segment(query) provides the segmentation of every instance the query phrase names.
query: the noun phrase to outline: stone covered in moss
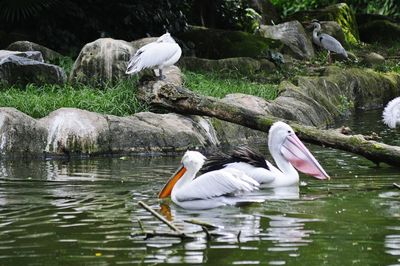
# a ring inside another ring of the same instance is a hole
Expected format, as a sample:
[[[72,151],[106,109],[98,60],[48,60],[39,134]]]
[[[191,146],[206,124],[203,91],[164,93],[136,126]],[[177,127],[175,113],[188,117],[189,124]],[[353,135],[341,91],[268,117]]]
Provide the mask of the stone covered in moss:
[[[14,51],[19,51],[23,52],[30,51],[40,51],[42,55],[44,60],[48,63],[57,62],[60,58],[64,57],[62,55],[55,51],[41,45],[28,41],[18,41],[11,44],[7,47],[7,50]]]
[[[242,57],[228,58],[216,60],[208,59],[193,57],[182,57],[179,62],[179,66],[188,70],[193,71],[222,72],[220,71],[230,71],[234,70],[244,75],[251,75],[257,72],[273,72],[276,68],[274,64],[270,61],[266,59],[255,59],[247,57]]]
[[[296,19],[303,22],[308,21],[315,19],[322,21],[336,21],[341,27],[344,33],[345,37],[346,43],[352,45],[359,43],[359,35],[357,23],[354,12],[352,10],[346,3],[340,3],[333,5],[320,9],[307,11],[301,11],[296,13],[292,15],[287,19],[291,20]]]
[[[362,41],[370,43],[375,42],[385,43],[387,44],[393,42],[400,42],[400,24],[395,23],[385,19],[380,19],[378,20],[373,20],[364,24],[360,25],[360,37]]]
[[[254,58],[259,57],[263,57],[268,50],[278,49],[282,46],[279,42],[259,36],[244,32],[238,31],[234,31],[194,27],[188,31],[176,36],[187,44],[193,43],[195,47],[195,52],[197,57],[212,59],[216,59],[236,57],[250,57]]]

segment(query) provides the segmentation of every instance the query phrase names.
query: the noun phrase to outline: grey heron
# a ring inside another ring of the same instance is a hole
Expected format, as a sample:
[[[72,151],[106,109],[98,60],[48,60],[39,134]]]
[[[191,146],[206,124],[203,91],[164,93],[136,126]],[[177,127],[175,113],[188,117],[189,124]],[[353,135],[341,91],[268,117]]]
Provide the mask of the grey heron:
[[[314,44],[328,50],[328,59],[330,62],[330,54],[331,52],[342,55],[343,57],[347,59],[348,55],[346,51],[343,47],[340,42],[333,37],[327,34],[323,33],[321,33],[321,26],[319,22],[314,20],[313,20],[311,25],[314,29],[313,30],[313,37],[312,37]]]
[[[136,52],[130,59],[127,67],[126,74],[133,74],[137,73],[143,69],[149,68],[158,69],[159,71],[159,78],[164,79],[162,72],[163,69],[176,63],[180,59],[182,52],[180,47],[171,36],[168,32],[158,38],[155,42],[152,42],[143,46],[139,49]]]

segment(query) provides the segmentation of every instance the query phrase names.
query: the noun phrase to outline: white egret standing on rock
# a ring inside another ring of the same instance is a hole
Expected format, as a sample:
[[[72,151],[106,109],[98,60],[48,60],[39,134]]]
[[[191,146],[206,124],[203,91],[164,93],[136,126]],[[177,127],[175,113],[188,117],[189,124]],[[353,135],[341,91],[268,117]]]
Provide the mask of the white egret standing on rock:
[[[220,169],[234,168],[242,171],[265,187],[280,187],[298,185],[299,181],[299,175],[296,169],[319,179],[328,179],[330,178],[315,158],[295,134],[293,129],[285,123],[280,121],[273,124],[269,130],[268,139],[268,146],[271,154],[276,163],[277,167],[273,166],[270,162],[266,161],[262,155],[246,147],[237,148],[231,155],[218,155],[209,158],[203,168],[203,171]]]
[[[346,51],[343,47],[340,42],[333,37],[327,34],[323,33],[321,33],[321,26],[319,22],[315,20],[313,20],[311,25],[314,27],[313,33],[313,37],[312,37],[314,44],[328,50],[328,60],[331,61],[330,54],[331,52],[342,55],[343,57],[347,59],[348,55]]]
[[[159,194],[159,198],[165,198],[171,195],[171,198],[173,202],[183,208],[190,209],[208,209],[231,204],[235,204],[241,201],[240,198],[233,197],[236,193],[251,191],[258,188],[259,183],[254,180],[241,171],[236,169],[222,169],[215,171],[211,171],[196,177],[196,175],[202,167],[205,161],[206,157],[199,152],[195,151],[187,151],[184,155],[181,161],[182,165],[178,170],[166,184]]]
[[[129,61],[127,69],[125,74],[133,74],[137,73],[143,69],[148,68],[159,69],[159,78],[164,79],[162,72],[163,69],[176,63],[180,59],[182,51],[180,47],[171,36],[168,32],[161,36],[154,42],[147,44],[142,47],[133,55]]]
[[[395,98],[388,103],[383,112],[383,122],[388,126],[391,128],[395,128],[397,126],[395,125],[400,125],[400,97],[396,97],[398,98]]]

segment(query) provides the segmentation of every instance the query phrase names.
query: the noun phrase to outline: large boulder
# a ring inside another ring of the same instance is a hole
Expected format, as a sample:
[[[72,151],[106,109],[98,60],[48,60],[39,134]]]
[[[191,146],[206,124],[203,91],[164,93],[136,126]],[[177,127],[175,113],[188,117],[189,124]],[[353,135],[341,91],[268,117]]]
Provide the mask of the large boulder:
[[[0,110],[0,156],[12,157],[17,156],[33,154],[38,155],[42,155],[42,153],[46,144],[47,132],[46,128],[41,125],[38,121],[27,115],[13,108],[2,107]]]
[[[101,38],[84,46],[81,51],[73,66],[73,68],[69,78],[71,82],[92,83],[104,83],[129,77],[125,73],[128,62],[131,56],[135,51],[131,43],[121,40],[116,40],[109,38]]]
[[[27,57],[18,56],[14,54],[8,54],[10,55],[0,56],[0,81],[1,81],[7,84],[19,84],[24,85],[29,83],[42,84],[62,84],[66,82],[66,75],[63,69],[57,66],[50,64],[44,63],[41,61],[31,59]],[[30,54],[36,52],[24,52],[24,54]]]
[[[280,49],[283,45],[278,41],[251,34],[246,32],[204,28],[198,27],[192,27],[191,29],[176,36],[186,43],[190,43],[194,45],[195,55],[200,58],[215,59],[238,57],[252,57],[250,58],[264,57],[269,50]]]
[[[264,37],[271,39],[278,40],[285,44],[289,48],[288,50],[295,58],[302,59],[310,59],[314,56],[314,52],[311,40],[307,36],[305,31],[302,25],[297,20],[288,22],[276,25],[260,25],[260,34]]]
[[[352,10],[346,3],[338,3],[340,4],[331,5],[321,9],[305,11],[299,11],[288,17],[288,20],[298,20],[302,22],[309,22],[314,19],[321,21],[335,21],[339,24],[342,29],[344,33],[345,39],[347,44],[353,45],[359,43],[359,36],[358,27],[354,12]]]
[[[400,42],[400,24],[391,21],[386,19],[379,19],[377,20],[372,20],[364,24],[360,24],[359,30],[360,32],[360,37],[362,41],[370,43],[377,42],[386,44],[390,44],[393,42]]]
[[[46,117],[39,120],[39,121],[48,131],[45,151],[52,155],[61,155],[78,153],[87,154],[106,153],[110,151],[109,142],[110,134],[108,126],[108,122],[104,115],[74,108],[61,108],[51,113]]]
[[[149,112],[140,113],[127,117],[118,117],[110,115],[104,115],[74,108],[62,108],[55,111],[43,118],[36,120],[12,108],[0,108],[0,157],[14,157],[30,155],[35,156],[83,156],[102,154],[162,154],[179,153],[188,149],[202,149],[211,148],[220,144],[217,135],[210,121],[198,116],[186,116],[175,114],[157,114]]]
[[[218,141],[215,137],[215,133],[212,133],[213,129],[209,126],[207,121],[201,121],[197,122],[191,118],[182,115],[174,114],[157,114],[149,112],[142,112],[129,117],[122,117],[108,116],[112,137],[110,146],[113,153],[139,153],[152,154],[156,153],[160,154],[181,152],[190,149],[204,149],[210,146],[216,145]]]
[[[40,51],[14,51],[4,50],[0,50],[0,58],[6,57],[12,55],[16,56],[23,57],[41,62],[45,62],[44,61],[43,57]]]
[[[49,63],[53,62],[57,62],[59,59],[63,57],[62,55],[48,48],[30,41],[18,41],[9,45],[6,49],[12,51],[18,51],[22,52],[31,51],[40,51],[42,55],[45,62]]]
[[[266,59],[256,59],[245,57],[239,57],[222,59],[216,60],[208,59],[193,57],[183,57],[179,62],[179,66],[185,69],[192,71],[220,72],[223,71],[233,71],[238,72],[244,75],[249,75],[253,74],[257,72],[272,72],[276,69],[275,64],[270,61]]]

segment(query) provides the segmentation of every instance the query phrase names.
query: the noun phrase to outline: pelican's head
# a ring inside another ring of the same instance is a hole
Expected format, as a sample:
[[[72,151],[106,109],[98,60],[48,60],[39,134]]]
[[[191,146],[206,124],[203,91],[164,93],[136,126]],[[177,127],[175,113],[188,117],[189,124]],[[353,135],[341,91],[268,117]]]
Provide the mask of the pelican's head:
[[[285,159],[289,162],[298,170],[304,173],[315,177],[319,179],[330,179],[329,175],[325,171],[315,158],[295,134],[293,129],[287,124],[283,122],[279,121],[274,123],[271,127],[269,133],[268,140],[268,144],[271,154],[280,154]]]
[[[159,37],[156,42],[172,43],[175,43],[175,41],[171,36],[169,32],[166,32],[166,33]]]
[[[182,158],[181,162],[183,166],[187,169],[192,169],[197,172],[198,171],[200,170],[204,163],[206,159],[206,157],[199,152],[195,151],[186,151],[186,152]]]
[[[168,197],[171,193],[173,188],[178,181],[186,172],[188,170],[195,174],[196,173],[200,170],[204,163],[206,159],[206,157],[199,152],[195,151],[186,151],[183,157],[182,156],[181,164],[182,164],[169,180],[167,182],[162,189],[159,194],[159,198],[163,198]]]

